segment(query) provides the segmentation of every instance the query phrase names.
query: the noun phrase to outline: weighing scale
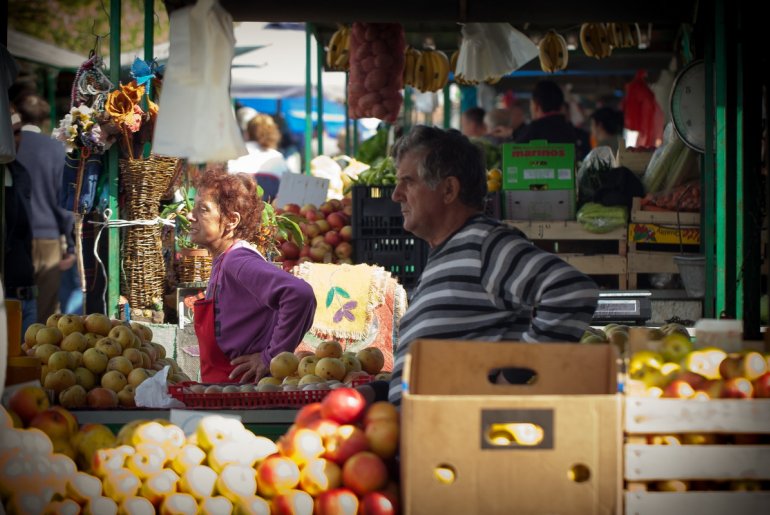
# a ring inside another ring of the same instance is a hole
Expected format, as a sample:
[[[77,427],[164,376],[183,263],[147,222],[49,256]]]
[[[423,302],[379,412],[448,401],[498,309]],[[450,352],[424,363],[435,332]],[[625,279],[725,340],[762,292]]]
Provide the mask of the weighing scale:
[[[632,290],[630,291],[614,291],[600,292],[596,311],[591,322],[591,326],[600,326],[612,323],[633,326],[643,326],[651,317],[651,292],[642,290]]]
[[[670,110],[674,129],[681,140],[690,148],[700,153],[704,153],[706,144],[705,103],[705,63],[701,60],[692,62],[682,69],[677,75],[672,86],[670,98]]]

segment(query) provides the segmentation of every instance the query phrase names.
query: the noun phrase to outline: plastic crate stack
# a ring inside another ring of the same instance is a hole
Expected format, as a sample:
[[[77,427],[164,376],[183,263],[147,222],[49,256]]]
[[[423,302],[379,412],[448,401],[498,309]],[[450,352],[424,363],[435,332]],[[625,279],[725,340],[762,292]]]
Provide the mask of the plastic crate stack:
[[[428,244],[403,229],[403,217],[400,211],[400,206],[391,199],[394,186],[354,186],[353,191],[353,228],[354,260],[358,265],[362,263],[381,266],[390,272],[402,285],[408,291],[415,287],[427,259],[428,253]]]

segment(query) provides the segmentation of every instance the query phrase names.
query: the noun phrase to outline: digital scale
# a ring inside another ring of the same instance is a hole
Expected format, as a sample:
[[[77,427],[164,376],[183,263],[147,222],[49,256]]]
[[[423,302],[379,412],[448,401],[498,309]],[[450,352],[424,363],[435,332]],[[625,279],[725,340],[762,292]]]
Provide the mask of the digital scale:
[[[596,311],[591,322],[591,326],[599,326],[614,323],[632,326],[643,326],[651,317],[651,292],[640,290],[616,291],[600,292]]]
[[[703,60],[692,62],[683,68],[677,75],[672,86],[670,98],[670,109],[673,125],[676,133],[687,146],[700,153],[704,153],[706,145],[705,102],[705,65]]]

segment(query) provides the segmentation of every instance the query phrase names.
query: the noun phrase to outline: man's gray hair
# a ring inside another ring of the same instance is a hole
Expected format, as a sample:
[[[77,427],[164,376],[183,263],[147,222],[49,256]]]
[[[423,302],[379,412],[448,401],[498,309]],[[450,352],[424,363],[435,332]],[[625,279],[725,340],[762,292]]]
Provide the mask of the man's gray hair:
[[[485,161],[481,149],[455,129],[444,130],[423,125],[417,125],[407,134],[398,139],[391,150],[391,154],[397,166],[402,158],[408,153],[415,152],[421,154],[418,169],[419,177],[433,190],[443,178],[456,177],[460,184],[460,201],[467,206],[483,210],[487,190]]]

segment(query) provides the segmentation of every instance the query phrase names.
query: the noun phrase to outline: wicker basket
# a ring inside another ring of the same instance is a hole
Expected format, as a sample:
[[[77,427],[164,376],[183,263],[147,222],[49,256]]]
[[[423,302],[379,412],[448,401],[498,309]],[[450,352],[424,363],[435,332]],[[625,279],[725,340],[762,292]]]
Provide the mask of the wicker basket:
[[[177,277],[180,283],[188,283],[207,282],[210,276],[212,261],[211,257],[206,249],[181,249],[177,269]]]
[[[158,224],[154,226],[130,226],[125,230],[122,241],[121,292],[128,300],[132,308],[147,308],[163,300],[165,275],[165,266],[162,254],[161,228]],[[167,189],[180,163],[179,159],[152,155],[147,160],[124,160],[120,162],[120,177],[125,197],[123,217],[128,220],[147,220],[156,218],[159,213],[160,198]]]

